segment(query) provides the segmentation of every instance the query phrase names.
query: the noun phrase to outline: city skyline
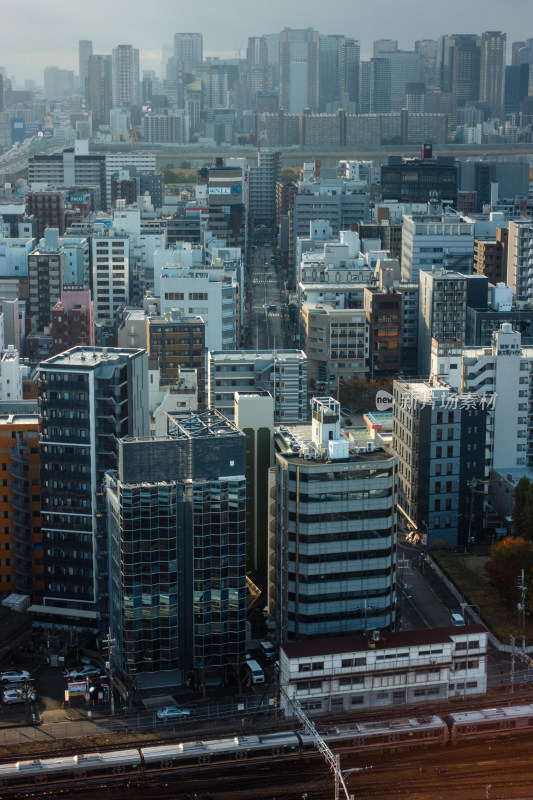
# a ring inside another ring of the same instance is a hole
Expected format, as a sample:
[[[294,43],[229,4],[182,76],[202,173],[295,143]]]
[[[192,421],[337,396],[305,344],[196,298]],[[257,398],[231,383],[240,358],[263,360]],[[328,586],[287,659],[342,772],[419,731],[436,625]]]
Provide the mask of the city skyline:
[[[313,28],[323,34],[343,33],[361,40],[361,58],[371,58],[373,40],[384,38],[396,39],[401,49],[412,49],[416,39],[435,39],[441,35],[460,31],[479,33],[491,30],[501,30],[507,33],[508,56],[512,41],[528,38],[527,15],[529,4],[526,0],[509,0],[503,15],[501,5],[483,3],[478,0],[467,5],[453,0],[441,8],[431,5],[431,12],[417,0],[406,0],[401,9],[391,0],[383,0],[377,20],[371,8],[356,9],[346,0],[337,0],[333,7],[315,3],[311,7],[296,0],[289,8],[279,0],[274,0],[266,8],[254,7],[253,15],[247,14],[244,0],[232,0],[223,7],[211,0],[206,0],[200,11],[190,8],[181,9],[179,15],[169,0],[158,0],[159,14],[143,19],[143,5],[137,0],[132,0],[127,5],[121,0],[110,6],[98,0],[91,5],[92,15],[87,19],[73,18],[71,5],[64,0],[56,0],[52,9],[30,0],[22,6],[9,7],[5,12],[4,30],[11,31],[2,48],[2,65],[10,77],[15,76],[18,81],[32,79],[40,84],[45,66],[57,66],[78,71],[78,40],[92,39],[95,53],[108,53],[119,44],[130,44],[140,49],[140,69],[155,69],[159,75],[162,46],[171,46],[174,31],[197,31],[204,34],[204,56],[245,57],[248,37],[280,32],[284,28]]]

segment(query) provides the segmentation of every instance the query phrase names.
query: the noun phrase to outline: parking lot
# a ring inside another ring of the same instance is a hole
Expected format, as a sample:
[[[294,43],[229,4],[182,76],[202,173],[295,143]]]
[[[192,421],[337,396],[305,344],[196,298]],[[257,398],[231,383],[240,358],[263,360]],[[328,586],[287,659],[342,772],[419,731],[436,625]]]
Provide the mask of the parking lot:
[[[165,687],[137,693],[128,707],[119,695],[115,692],[115,716],[111,717],[111,702],[98,702],[98,678],[93,681],[96,690],[91,693],[88,701],[83,693],[65,702],[65,694],[68,684],[64,667],[52,667],[45,663],[30,664],[22,659],[17,659],[17,663],[3,666],[2,671],[14,668],[27,669],[31,676],[31,684],[35,687],[36,701],[30,704],[27,711],[25,701],[10,706],[0,703],[0,737],[0,744],[6,729],[27,724],[31,718],[51,736],[56,725],[58,739],[61,735],[59,727],[72,730],[65,735],[80,736],[80,723],[85,724],[84,733],[104,733],[108,730],[127,727],[145,729],[171,727],[221,718],[275,711],[274,698],[277,694],[275,665],[272,659],[268,660],[260,648],[250,650],[251,657],[259,662],[265,673],[265,683],[253,686],[245,677],[241,683],[241,692],[237,685],[227,685],[193,691],[185,687]],[[188,709],[191,713],[180,719],[158,719],[157,712],[159,708],[170,703]],[[161,704],[146,702],[151,696],[155,699],[162,698]]]

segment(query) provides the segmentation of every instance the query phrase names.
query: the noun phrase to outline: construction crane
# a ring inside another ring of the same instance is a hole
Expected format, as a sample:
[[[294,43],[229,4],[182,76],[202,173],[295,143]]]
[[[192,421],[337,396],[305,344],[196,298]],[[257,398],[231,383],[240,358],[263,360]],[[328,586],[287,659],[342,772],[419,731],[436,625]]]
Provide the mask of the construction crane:
[[[286,690],[280,683],[280,690],[284,695],[295,714],[306,730],[312,737],[315,745],[324,757],[334,775],[335,783],[335,800],[339,800],[340,787],[342,786],[343,792],[346,800],[354,800],[354,796],[349,794],[341,771],[340,762],[340,755],[335,755],[320,735],[315,726],[308,718],[305,714],[298,699],[290,697]]]

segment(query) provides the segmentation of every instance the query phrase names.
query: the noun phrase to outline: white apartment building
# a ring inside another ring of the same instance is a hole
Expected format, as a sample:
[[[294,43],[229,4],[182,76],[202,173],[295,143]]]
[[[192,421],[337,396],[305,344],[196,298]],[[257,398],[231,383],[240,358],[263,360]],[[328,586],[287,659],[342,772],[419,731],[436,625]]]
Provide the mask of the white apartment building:
[[[181,269],[173,266],[163,268],[160,280],[160,312],[162,316],[177,308],[183,316],[201,316],[205,323],[207,348],[212,351],[237,349],[239,330],[239,288],[235,275],[220,268],[204,266]]]
[[[297,699],[306,714],[331,713],[385,707],[485,694],[487,687],[487,661],[488,633],[483,625],[476,624],[471,626],[381,634],[369,636],[354,635],[309,641],[282,643],[280,650],[280,683],[284,690],[280,695],[281,706],[286,717],[294,714],[287,697]]]
[[[19,352],[15,349],[13,345],[9,345],[7,349],[0,354],[0,401],[18,401],[23,399],[23,378],[29,374],[29,370],[28,366],[19,364]]]
[[[507,285],[512,288],[515,302],[519,305],[531,304],[533,300],[533,219],[524,219],[517,221],[509,221],[507,252]]]
[[[190,123],[189,118],[183,111],[176,111],[170,114],[161,115],[155,114],[150,114],[144,117],[144,136],[146,141],[152,143],[188,144],[189,140]]]
[[[92,250],[94,318],[96,323],[107,324],[112,320],[117,308],[130,300],[130,293],[131,277],[129,251],[130,247],[129,238],[126,234],[120,234],[113,228],[104,228],[93,235],[91,244]]]
[[[401,276],[403,281],[417,282],[419,270],[429,270],[433,266],[460,272],[471,271],[474,257],[474,235],[475,223],[457,214],[431,215],[404,215],[403,220],[401,263]]]
[[[0,277],[19,278],[28,277],[28,255],[35,249],[36,241],[34,238],[15,238],[5,237],[0,233]]]
[[[216,409],[232,421],[234,417],[234,396],[236,392],[245,394],[255,390],[268,391],[274,400],[274,422],[298,423],[307,418],[307,358],[303,350],[288,350],[267,350],[223,352],[217,351],[210,352],[208,358],[208,407]]]
[[[530,417],[533,413],[533,396],[531,390],[533,379],[533,348],[521,348],[521,334],[512,330],[511,323],[503,323],[499,331],[493,333],[491,348],[464,348],[462,362],[462,392],[479,393],[494,400],[490,403],[487,424],[487,452],[486,465],[488,469],[502,470],[533,465],[533,430],[530,426]]]

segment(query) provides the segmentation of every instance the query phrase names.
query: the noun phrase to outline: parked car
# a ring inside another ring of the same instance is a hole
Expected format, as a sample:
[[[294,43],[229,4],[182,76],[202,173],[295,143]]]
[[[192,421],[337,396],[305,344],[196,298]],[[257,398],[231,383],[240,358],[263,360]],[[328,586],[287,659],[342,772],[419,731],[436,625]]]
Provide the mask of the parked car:
[[[26,693],[22,687],[18,689],[13,687],[14,688],[8,688],[3,691],[2,702],[7,705],[11,705],[17,703],[23,703],[28,699],[33,702],[36,698],[35,692],[33,691]]]
[[[0,678],[0,682],[4,684],[17,683],[21,681],[30,679],[30,673],[25,670],[19,670],[13,669],[1,673]]]
[[[167,706],[162,708],[157,711],[157,717],[164,720],[177,719],[185,717],[190,716],[190,710],[185,708],[179,708],[176,706]]]
[[[102,672],[101,668],[95,665],[88,665],[80,668],[68,669],[65,671],[64,675],[68,680],[75,681],[98,676]]]

